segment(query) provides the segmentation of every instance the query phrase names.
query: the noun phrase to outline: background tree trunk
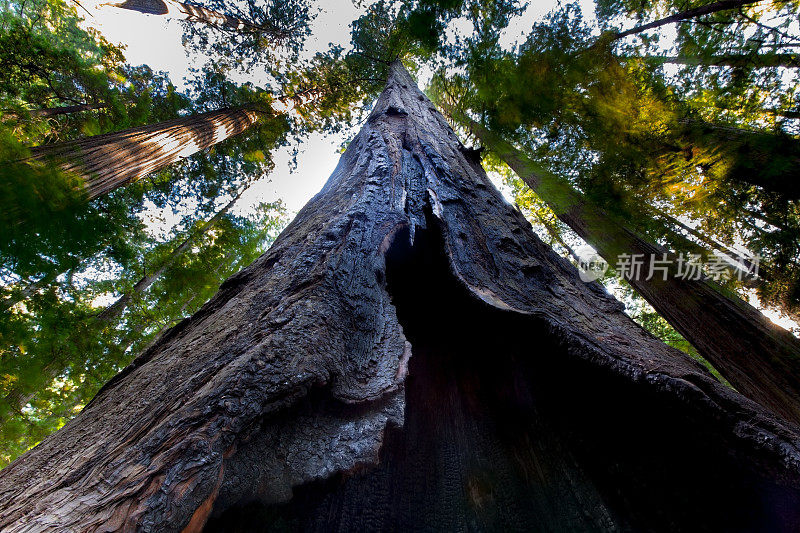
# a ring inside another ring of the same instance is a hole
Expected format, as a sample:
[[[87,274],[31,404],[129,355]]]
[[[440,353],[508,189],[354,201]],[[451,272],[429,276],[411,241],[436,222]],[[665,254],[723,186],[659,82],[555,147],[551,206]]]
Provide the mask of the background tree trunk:
[[[85,111],[98,110],[108,106],[104,103],[95,103],[93,104],[86,103],[82,104],[28,110],[27,112],[30,116],[37,117],[49,117]],[[19,117],[20,113],[14,110],[4,110],[4,114],[10,116]]]
[[[676,271],[677,257],[668,253],[669,272],[665,279],[659,270],[655,270],[652,279],[647,279],[654,261],[664,258],[665,250],[648,242],[598,207],[587,201],[569,185],[541,168],[521,152],[476,122],[469,121],[472,130],[485,146],[495,152],[550,206],[559,218],[588,243],[614,268],[622,255],[637,255],[642,259],[640,275],[624,277],[634,288],[740,392],[772,410],[794,424],[800,423],[800,342],[788,332],[773,324],[758,311],[706,278],[696,280],[679,278]]]
[[[690,149],[694,145],[717,151],[729,157],[733,161],[726,177],[734,182],[757,186],[791,200],[800,200],[800,184],[796,178],[800,173],[800,140],[785,133],[758,131],[716,124],[694,119],[681,119],[679,132]]]
[[[615,33],[612,38],[616,40],[648,30],[660,27],[669,24],[695,18],[701,16],[743,7],[745,6],[759,3],[762,0],[721,0],[694,8],[683,11],[667,17],[620,32]]]
[[[612,527],[616,524],[700,524],[776,525],[787,529],[800,523],[800,453],[797,433],[763,408],[720,384],[697,363],[647,334],[623,314],[620,305],[595,284],[582,284],[574,268],[537,239],[523,216],[505,202],[399,63],[394,63],[384,92],[322,191],[308,203],[265,255],[229,280],[199,312],[170,330],[105,387],[78,417],[0,473],[0,529],[11,532],[42,528],[53,523],[70,530],[199,531],[211,516],[230,531],[244,518],[272,520],[296,507],[310,526],[345,529],[409,523],[418,526],[510,527],[563,526]]]
[[[198,22],[226,30],[244,32],[261,32],[269,35],[274,39],[280,41],[288,38],[287,33],[277,28],[260,26],[242,19],[199,6],[172,0],[125,0],[121,2],[109,2],[105,4],[146,14],[161,15],[167,15],[171,17],[186,20],[190,22]]]
[[[193,232],[173,250],[167,258],[154,270],[144,275],[133,287],[131,291],[123,295],[97,315],[97,319],[106,322],[110,322],[119,318],[133,299],[144,292],[161,277],[161,276],[178,258],[189,250],[195,243],[221,220],[235,204],[248,187],[244,187],[221,209],[211,218],[202,225],[200,229]]]
[[[31,149],[32,158],[43,160],[56,160],[63,169],[82,176],[90,200],[141,178],[183,158],[210,147],[226,139],[242,133],[248,129],[258,120],[259,112],[244,106],[193,115],[159,123],[86,138],[78,140],[39,146]]]

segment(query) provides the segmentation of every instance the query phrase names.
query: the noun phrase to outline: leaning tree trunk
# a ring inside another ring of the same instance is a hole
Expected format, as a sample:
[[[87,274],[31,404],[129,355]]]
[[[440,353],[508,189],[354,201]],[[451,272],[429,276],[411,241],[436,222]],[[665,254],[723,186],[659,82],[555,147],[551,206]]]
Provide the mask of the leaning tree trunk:
[[[773,115],[778,116],[785,118],[792,119],[800,119],[800,111],[792,110],[770,109],[765,109],[765,112],[769,113]]]
[[[24,113],[33,117],[39,117],[44,118],[87,111],[102,109],[108,106],[104,103],[97,103],[93,104],[85,103],[83,104],[79,104],[47,108],[33,109],[25,111]],[[15,110],[3,110],[5,115],[18,118],[22,113]]]
[[[208,221],[204,222],[199,230],[193,232],[174,249],[170,253],[156,269],[144,275],[141,279],[136,282],[130,291],[125,293],[118,299],[98,314],[97,319],[104,322],[110,322],[119,318],[131,302],[146,291],[161,277],[174,262],[196,244],[196,241],[206,234],[223,218],[236,203],[248,187],[244,187],[221,209],[212,217]]]
[[[800,341],[784,330],[773,324],[757,310],[707,279],[681,279],[675,269],[677,257],[667,253],[669,272],[665,279],[661,269],[666,265],[655,262],[664,259],[665,250],[647,241],[597,206],[586,200],[565,182],[545,171],[524,154],[476,122],[467,119],[473,131],[484,145],[496,153],[552,208],[559,218],[588,243],[613,267],[621,257],[637,257],[642,260],[640,274],[626,276],[627,281],[739,391],[796,424],[800,424]]]
[[[276,40],[283,40],[288,37],[287,32],[279,28],[260,25],[216,11],[199,6],[173,0],[125,0],[121,2],[108,2],[103,4],[135,11],[146,14],[161,15],[167,15],[171,17],[205,24],[222,29],[240,32],[263,33],[270,36]]]
[[[96,320],[116,326],[115,322],[135,299],[147,291],[167,270],[173,263],[195,245],[200,238],[206,234],[224,217],[235,204],[247,188],[241,190],[221,209],[198,229],[181,242],[164,260],[157,268],[146,274],[134,284],[130,291],[123,294],[114,302],[97,314]],[[13,414],[17,414],[36,396],[36,391],[29,388],[22,388],[14,385],[0,403],[2,407],[0,411],[0,424],[4,421],[3,411]],[[49,383],[65,371],[65,365],[59,363],[54,353],[53,359],[46,363],[40,374],[41,381]],[[4,310],[2,306],[8,302],[0,302],[0,310]],[[134,341],[129,342],[125,349]]]
[[[758,271],[758,277],[769,280],[770,276],[765,266],[760,263],[757,268],[751,257],[745,257],[745,255],[732,249],[725,244],[716,240],[710,236],[703,233],[682,222],[668,213],[654,206],[649,206],[649,210],[653,212],[657,218],[661,218],[666,224],[666,231],[680,236],[701,249],[703,254],[706,255],[710,252],[727,256],[738,263],[737,268],[749,272],[753,272]],[[701,245],[680,234],[680,230],[682,230],[702,243]]]
[[[156,171],[229,138],[243,133],[257,121],[260,115],[256,110],[246,107],[237,107],[188,116],[159,123],[86,138],[78,140],[39,146],[31,149],[32,158],[40,160],[54,160],[65,170],[78,174],[83,178],[89,199],[94,199]]]
[[[758,405],[717,382],[697,363],[653,338],[624,315],[620,305],[595,284],[582,284],[574,268],[537,239],[523,216],[506,202],[399,63],[394,63],[385,90],[323,190],[308,203],[265,255],[229,280],[200,311],[171,330],[104,387],[80,415],[0,473],[0,529],[8,532],[45,529],[84,530],[197,531],[221,526],[224,530],[267,528],[272,520],[296,529],[490,529],[597,530],[671,527],[792,528],[800,524],[800,455],[797,432]]]
[[[721,0],[677,13],[667,17],[620,32],[614,33],[611,39],[616,40],[632,35],[638,34],[650,29],[656,28],[673,23],[689,20],[701,16],[744,7],[761,2],[763,0]]]

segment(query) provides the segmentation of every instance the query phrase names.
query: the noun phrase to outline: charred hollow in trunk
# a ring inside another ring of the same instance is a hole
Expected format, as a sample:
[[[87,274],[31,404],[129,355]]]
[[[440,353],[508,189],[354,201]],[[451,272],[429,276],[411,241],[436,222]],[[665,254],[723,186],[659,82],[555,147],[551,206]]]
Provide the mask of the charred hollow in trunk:
[[[397,236],[387,256],[387,286],[404,332],[414,348],[406,384],[405,425],[387,430],[378,468],[357,468],[326,481],[310,483],[296,489],[290,503],[278,506],[248,505],[234,507],[212,519],[205,531],[276,531],[281,529],[315,531],[384,530],[488,530],[575,531],[598,530],[755,530],[788,531],[800,522],[800,493],[739,462],[713,418],[597,368],[569,355],[542,321],[494,308],[474,298],[452,273],[438,226],[429,216],[427,230],[417,232],[413,247],[408,245],[408,231]]]

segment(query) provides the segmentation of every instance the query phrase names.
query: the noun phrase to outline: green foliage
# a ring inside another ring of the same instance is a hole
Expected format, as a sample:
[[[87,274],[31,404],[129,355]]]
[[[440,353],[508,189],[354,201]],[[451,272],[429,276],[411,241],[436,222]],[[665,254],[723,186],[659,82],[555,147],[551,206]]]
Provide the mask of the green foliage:
[[[75,11],[60,1],[6,4],[0,41],[0,62],[12,75],[0,81],[0,104],[5,110],[0,125],[0,227],[0,425],[0,464],[6,463],[72,418],[106,381],[133,359],[159,332],[200,308],[224,279],[253,261],[269,244],[286,221],[281,204],[261,205],[250,217],[228,214],[207,233],[201,233],[202,222],[219,209],[221,201],[267,174],[273,167],[271,152],[285,143],[292,123],[271,111],[272,96],[261,88],[230,83],[225,66],[208,66],[200,71],[186,94],[179,93],[164,75],[144,66],[123,65],[121,53],[95,33],[81,29]],[[179,115],[242,105],[257,106],[263,117],[246,134],[229,139],[136,183],[88,203],[80,178],[44,162],[27,160],[30,145],[71,139],[167,120]],[[173,261],[147,292],[135,295],[125,312],[111,324],[96,317],[106,303],[129,291],[146,272],[166,259],[179,242],[194,234],[194,249]],[[96,105],[88,111],[44,117],[37,109],[86,103]],[[163,212],[168,220],[153,224],[152,213]]]
[[[269,246],[286,222],[285,210],[279,202],[259,205],[253,214],[246,216],[227,214],[210,230],[204,233],[198,223],[165,242],[157,243],[145,253],[138,268],[125,271],[121,276],[107,280],[93,276],[65,279],[15,306],[0,324],[0,448],[0,464],[4,465],[70,419],[87,403],[103,384],[126,365],[160,333],[193,313],[215,293],[222,281],[253,261]],[[96,299],[109,300],[109,296],[128,292],[145,270],[156,268],[168,259],[177,245],[191,234],[196,234],[191,253],[184,253],[174,260],[148,291],[135,295],[126,312],[113,323],[105,323],[97,319]]]
[[[525,42],[513,52],[494,48],[454,59],[466,65],[463,75],[447,75],[443,70],[432,80],[432,95],[482,120],[492,129],[526,149],[546,169],[571,181],[584,195],[653,240],[679,252],[713,251],[704,243],[653,213],[662,210],[694,227],[712,240],[762,256],[762,280],[756,285],[763,302],[796,316],[799,307],[796,263],[800,257],[795,184],[792,178],[798,172],[800,140],[766,109],[796,93],[797,74],[775,68],[682,66],[677,75],[667,74],[664,64],[619,57],[611,32],[599,37],[584,23],[577,5],[565,5],[534,25]],[[768,31],[746,10],[737,13],[719,37],[722,15],[712,17],[707,25],[685,24],[692,29],[679,35],[680,50],[703,57],[727,53],[748,43],[743,33]],[[797,14],[784,4],[777,20],[783,24]],[[773,30],[764,45],[788,40]],[[745,292],[751,286],[728,281],[730,288]],[[677,11],[670,6],[667,13],[652,13],[652,19]],[[631,45],[618,45],[629,53]],[[645,41],[644,51],[654,43]]]
[[[220,0],[207,0],[202,6],[236,18],[247,23],[246,28],[234,29],[223,26],[199,24],[195,22],[186,22],[184,44],[191,49],[213,58],[216,63],[224,63],[227,68],[241,68],[248,72],[255,68],[279,71],[286,70],[297,58],[301,45],[309,33],[309,24],[313,18],[308,0],[271,0],[260,2],[227,2]]]
[[[618,41],[613,32],[587,26],[577,4],[565,4],[532,26],[524,42],[512,51],[500,47],[502,32],[524,8],[517,0],[384,0],[372,3],[352,26],[352,51],[334,47],[307,60],[298,59],[313,13],[307,0],[231,3],[209,0],[203,5],[249,22],[242,30],[187,22],[185,44],[213,58],[198,70],[186,94],[179,93],[163,74],[125,64],[120,51],[94,32],[81,29],[76,10],[59,0],[7,1],[0,19],[0,161],[0,336],[0,464],[4,464],[68,421],[104,383],[167,328],[198,310],[223,280],[258,257],[286,222],[280,204],[263,205],[249,218],[228,213],[209,231],[204,223],[236,192],[266,175],[273,168],[272,151],[313,131],[336,131],[360,119],[384,84],[388,65],[398,58],[414,72],[425,64],[441,66],[428,89],[432,96],[487,124],[597,204],[655,241],[676,251],[710,251],[709,241],[762,254],[764,278],[755,286],[763,301],[800,317],[800,217],[794,171],[800,163],[797,120],[788,118],[797,106],[797,72],[765,67],[771,54],[795,51],[798,40],[787,33],[797,14],[797,2],[775,2],[772,11],[751,7],[679,25],[673,50],[662,50],[661,30]],[[177,116],[243,105],[258,108],[262,117],[255,128],[91,203],[81,195],[78,178],[40,162],[25,161],[29,146],[160,122]],[[517,202],[542,237],[566,257],[582,244],[541,200],[489,155],[487,162],[506,177]],[[603,29],[610,29],[632,16],[643,23],[701,3],[598,1]],[[615,286],[635,320],[667,343],[696,357],[693,348],[611,273],[605,283]],[[132,296],[124,312],[109,323],[97,319],[99,311],[123,294]],[[90,103],[95,109],[44,118],[37,109]],[[264,85],[232,83],[231,72],[266,73]],[[169,265],[147,291],[132,291],[138,280],[165,265]],[[708,63],[719,54],[741,59],[734,67],[716,67]],[[674,68],[659,58],[668,54],[693,59],[694,63]],[[455,24],[473,27],[471,33],[444,40]],[[174,254],[178,244],[192,237],[192,253]],[[684,233],[674,220],[691,225],[704,240]],[[153,225],[150,217],[159,212],[171,221]],[[753,287],[731,281],[728,288],[745,292]]]

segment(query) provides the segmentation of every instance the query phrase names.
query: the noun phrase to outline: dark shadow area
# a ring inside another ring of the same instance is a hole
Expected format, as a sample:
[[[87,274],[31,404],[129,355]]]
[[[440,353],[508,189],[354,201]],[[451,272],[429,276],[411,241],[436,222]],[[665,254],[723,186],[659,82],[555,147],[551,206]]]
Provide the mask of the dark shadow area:
[[[727,441],[719,422],[685,406],[676,398],[637,385],[571,356],[551,338],[543,322],[493,309],[470,295],[451,273],[438,230],[419,231],[412,249],[406,235],[399,234],[387,258],[387,285],[413,351],[406,388],[406,425],[386,431],[380,466],[297,488],[290,504],[268,507],[255,504],[229,510],[208,524],[207,531],[453,531],[460,530],[505,531],[796,531],[800,525],[800,495],[771,481],[769,475],[758,472],[751,455],[740,455],[736,442]]]

